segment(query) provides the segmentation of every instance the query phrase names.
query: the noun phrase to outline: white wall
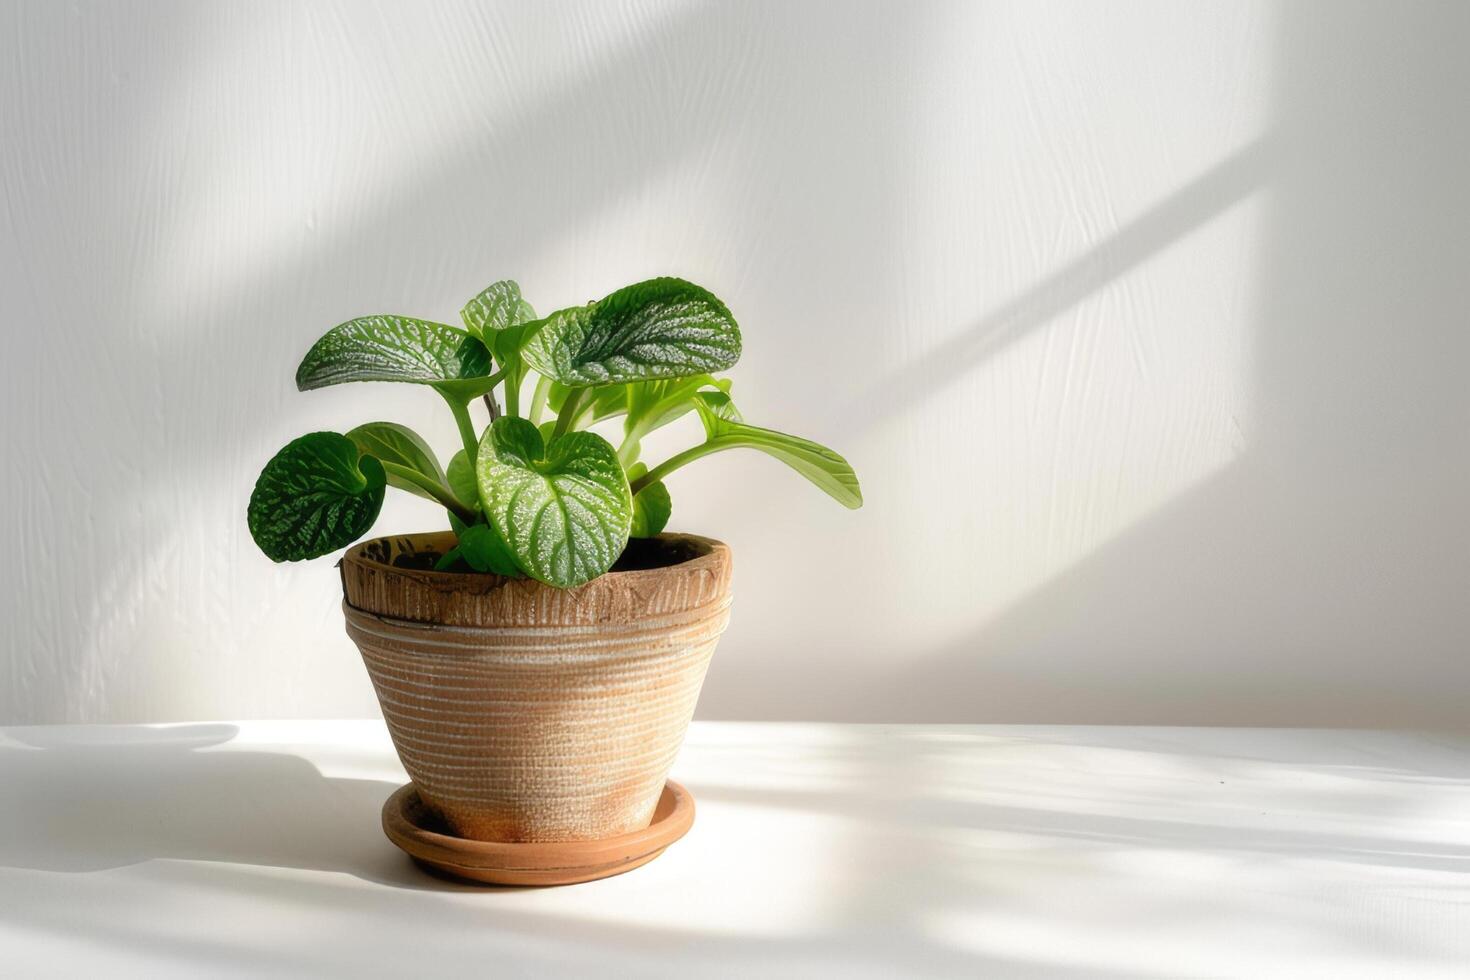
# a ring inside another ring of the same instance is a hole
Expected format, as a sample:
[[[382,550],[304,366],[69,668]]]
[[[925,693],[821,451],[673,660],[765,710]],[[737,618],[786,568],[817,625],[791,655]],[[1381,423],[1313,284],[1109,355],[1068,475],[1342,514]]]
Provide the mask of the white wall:
[[[1452,3],[660,4],[35,3],[0,8],[0,323],[4,323],[0,722],[375,714],[370,686],[342,629],[333,559],[273,567],[250,544],[243,512],[258,467],[294,434],[390,417],[453,449],[453,425],[431,392],[392,385],[295,393],[294,365],[319,332],[354,314],[400,311],[445,319],[489,280],[515,276],[542,310],[584,300],[641,277],[679,273],[725,296],[744,327],[747,354],[733,375],[747,417],[827,441],[854,461],[868,506],[850,514],[763,457],[718,456],[674,478],[675,526],[723,537],[737,550],[737,607],[700,704],[704,717],[1461,725],[1470,676],[1467,341],[1470,6]],[[431,505],[396,499],[379,524],[387,532],[440,526]]]

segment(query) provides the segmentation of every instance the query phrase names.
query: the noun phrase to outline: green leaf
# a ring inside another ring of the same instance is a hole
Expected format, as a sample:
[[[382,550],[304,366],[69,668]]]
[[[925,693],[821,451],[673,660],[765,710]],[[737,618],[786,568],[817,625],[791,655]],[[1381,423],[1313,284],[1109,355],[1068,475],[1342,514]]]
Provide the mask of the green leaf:
[[[248,527],[259,548],[274,561],[294,561],[317,557],[350,544],[370,529],[378,514],[385,495],[386,478],[382,465],[371,455],[361,455],[353,440],[334,432],[314,432],[292,441],[267,463],[257,481],[248,506]]]
[[[390,462],[416,471],[435,484],[446,485],[445,475],[430,448],[420,436],[407,427],[392,422],[370,422],[350,430],[346,434],[363,454],[371,455],[382,461]],[[420,486],[389,472],[387,476],[388,484],[430,500],[436,499]]]
[[[744,423],[730,398],[722,393],[705,392],[699,395],[695,403],[708,437],[709,452],[742,447],[760,450],[785,463],[848,508],[855,509],[863,504],[858,480],[852,468],[842,456],[827,448],[809,440]]]
[[[737,362],[741,351],[741,332],[726,306],[705,289],[680,279],[660,278],[625,287],[590,305],[562,310],[549,316],[520,350],[526,362],[543,374],[572,387],[663,378],[673,378],[724,370]]]
[[[477,510],[481,509],[478,486],[473,463],[469,460],[465,451],[461,449],[451,458],[446,475],[447,485],[455,496]]]
[[[521,418],[501,417],[486,432],[481,443],[476,467],[480,491],[489,519],[502,536],[517,565],[538,580],[560,587],[577,586],[607,571],[626,545],[632,517],[631,494],[613,448],[604,438],[589,432],[568,432],[546,447],[536,426]]]
[[[493,349],[493,341],[499,332],[526,320],[534,319],[534,312],[522,298],[519,286],[514,280],[503,280],[489,285],[461,310],[461,317],[470,333],[480,338]]]
[[[333,328],[310,349],[298,369],[295,382],[302,391],[348,382],[381,381],[430,384],[466,400],[491,389],[484,383],[491,370],[490,352],[481,341],[456,327],[392,314],[357,318]]]
[[[487,524],[478,523],[467,527],[458,536],[458,549],[462,558],[476,571],[493,573],[511,577],[522,577],[522,573],[505,543],[495,529]]]
[[[662,480],[644,486],[633,498],[633,516],[629,537],[634,538],[645,538],[655,536],[665,528],[672,512],[672,504],[669,492]],[[648,471],[644,463],[638,463],[629,469],[627,476],[630,482],[644,475]]]
[[[527,370],[521,355],[521,348],[526,339],[540,329],[544,321],[535,319],[535,315],[530,306],[522,301],[519,313],[520,321],[499,331],[494,335],[492,348],[495,360],[505,375],[504,381],[507,414],[519,415],[519,395],[521,386]]]
[[[434,565],[434,571],[445,571],[451,568],[461,557],[461,552],[459,547],[455,546],[439,558]]]
[[[510,577],[524,577],[499,534],[491,526],[481,523],[467,524],[450,511],[448,515],[451,528],[456,536],[457,544],[436,563],[435,570],[445,570],[461,557],[476,571],[493,572]],[[478,491],[471,486],[471,494],[478,500]],[[462,450],[456,457],[462,459],[464,455]],[[455,466],[451,461],[451,472]]]
[[[530,319],[513,325],[502,330],[495,335],[492,349],[497,363],[504,365],[512,363],[520,363],[522,346],[528,338],[539,330],[545,321]]]

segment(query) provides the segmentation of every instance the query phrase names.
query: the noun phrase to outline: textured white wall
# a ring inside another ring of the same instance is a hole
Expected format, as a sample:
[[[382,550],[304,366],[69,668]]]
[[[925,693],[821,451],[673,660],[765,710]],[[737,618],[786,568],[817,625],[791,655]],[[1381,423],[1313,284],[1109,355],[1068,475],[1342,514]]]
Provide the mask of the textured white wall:
[[[499,3],[53,3],[0,5],[0,298],[6,462],[0,487],[0,722],[375,714],[370,686],[342,629],[333,559],[273,567],[250,544],[243,512],[258,467],[294,434],[385,417],[414,425],[450,452],[454,427],[431,392],[390,385],[295,393],[293,368],[317,334],[348,316],[391,310],[447,319],[489,280],[515,276],[541,310],[584,300],[634,279],[671,272],[705,283],[730,302],[747,336],[735,391],[748,417],[831,443],[858,467],[869,504],[850,514],[762,456],[716,456],[674,478],[675,527],[722,536],[737,549],[737,610],[700,704],[705,717],[1202,722],[1460,724],[1470,673],[1467,345],[1469,6],[1416,3]],[[379,525],[387,532],[440,526],[434,507],[397,495]],[[657,441],[654,455],[693,437],[686,428]]]

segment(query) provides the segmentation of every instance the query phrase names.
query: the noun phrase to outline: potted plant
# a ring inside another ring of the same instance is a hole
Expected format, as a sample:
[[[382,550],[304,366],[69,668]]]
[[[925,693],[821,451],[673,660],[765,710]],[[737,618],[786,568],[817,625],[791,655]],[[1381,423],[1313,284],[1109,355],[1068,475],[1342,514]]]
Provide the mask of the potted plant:
[[[818,444],[744,422],[721,376],[741,355],[741,332],[726,306],[706,289],[677,278],[657,278],[617,290],[600,300],[537,317],[513,280],[493,283],[462,309],[463,328],[404,316],[378,315],[353,319],[330,330],[307,353],[296,374],[301,391],[355,381],[408,382],[438,391],[453,415],[463,444],[443,467],[422,437],[395,422],[369,422],[346,433],[314,432],[292,441],[265,465],[248,504],[248,528],[262,551],[275,562],[314,558],[353,544],[372,527],[389,486],[436,501],[447,509],[449,530],[378,538],[349,549],[340,564],[348,632],[363,655],[398,755],[413,781],[385,808],[385,827],[402,847],[402,833],[423,832],[418,856],[461,873],[508,881],[505,869],[567,869],[583,857],[578,873],[533,880],[577,880],[637,849],[628,844],[673,809],[688,811],[688,796],[666,788],[667,774],[685,735],[711,654],[729,616],[730,549],[709,538],[663,531],[673,509],[665,478],[699,457],[732,448],[758,449],[784,462],[848,508],[862,505],[858,481],[845,459]],[[692,411],[703,425],[705,440],[650,467],[639,456],[645,436]],[[621,420],[617,446],[588,427]]]

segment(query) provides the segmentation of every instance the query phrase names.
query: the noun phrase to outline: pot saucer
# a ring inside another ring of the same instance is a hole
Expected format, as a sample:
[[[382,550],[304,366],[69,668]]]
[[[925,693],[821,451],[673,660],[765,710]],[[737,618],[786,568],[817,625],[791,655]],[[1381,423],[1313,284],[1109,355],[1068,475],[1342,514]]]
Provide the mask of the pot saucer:
[[[612,876],[646,864],[687,833],[694,819],[694,800],[681,784],[669,779],[664,787],[649,828],[594,841],[540,842],[499,842],[471,840],[452,835],[422,801],[412,782],[401,787],[385,802],[382,812],[382,826],[389,839],[418,862],[455,877],[491,884],[534,886],[573,884]]]

